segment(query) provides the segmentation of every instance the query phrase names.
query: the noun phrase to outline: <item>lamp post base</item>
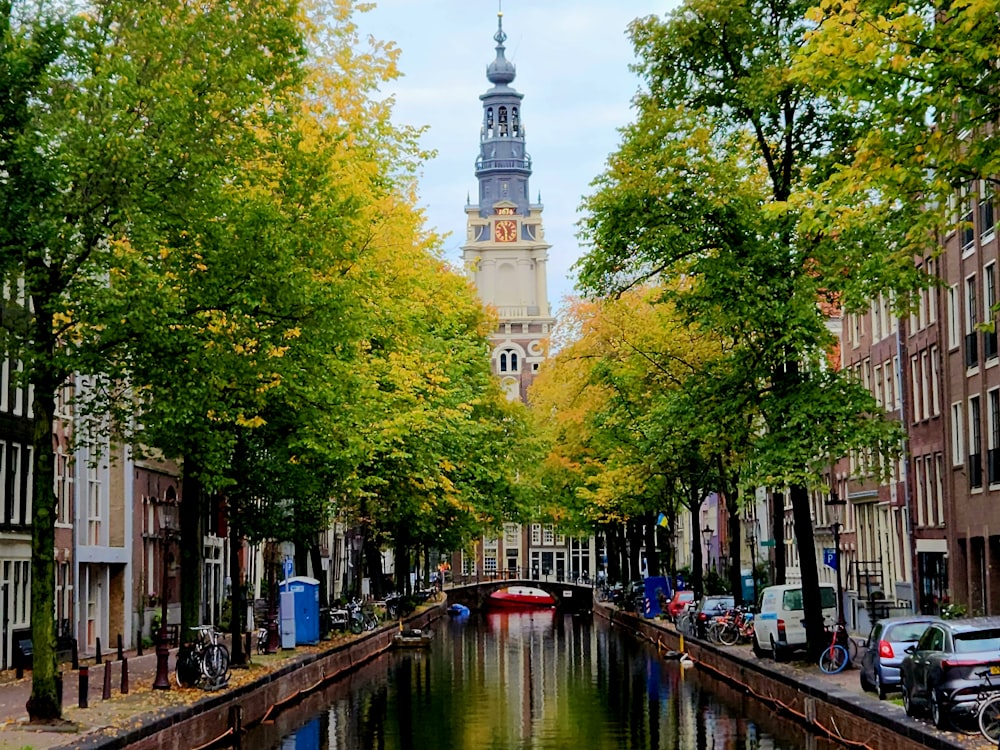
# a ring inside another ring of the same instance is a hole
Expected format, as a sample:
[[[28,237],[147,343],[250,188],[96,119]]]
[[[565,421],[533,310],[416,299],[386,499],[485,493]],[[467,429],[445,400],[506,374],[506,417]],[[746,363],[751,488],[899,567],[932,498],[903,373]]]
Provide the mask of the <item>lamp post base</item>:
[[[157,665],[155,681],[152,685],[153,689],[166,690],[170,690],[169,669],[169,647],[166,642],[166,637],[165,633],[161,633],[156,648]]]

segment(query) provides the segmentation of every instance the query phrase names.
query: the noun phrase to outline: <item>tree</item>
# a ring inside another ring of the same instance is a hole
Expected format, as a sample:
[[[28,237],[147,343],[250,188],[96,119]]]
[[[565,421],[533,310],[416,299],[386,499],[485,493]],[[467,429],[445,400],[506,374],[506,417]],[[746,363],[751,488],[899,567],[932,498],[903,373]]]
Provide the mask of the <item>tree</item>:
[[[837,167],[800,201],[806,218],[804,228],[820,240],[824,253],[849,253],[855,273],[844,281],[844,302],[852,308],[863,306],[888,283],[899,290],[900,271],[937,252],[935,238],[963,221],[958,211],[944,211],[960,189],[983,200],[993,196],[1000,167],[997,132],[994,126],[1000,116],[1000,73],[995,65],[999,22],[991,2],[944,3],[920,1],[902,4],[882,2],[822,2],[807,15],[816,27],[809,33],[792,72],[796,78],[824,96],[837,111],[857,122],[856,135],[837,156]],[[930,278],[910,276],[910,287],[933,283]]]
[[[829,255],[818,256],[810,238],[799,231],[798,219],[789,202],[852,132],[846,122],[790,75],[792,61],[801,44],[807,3],[792,1],[773,3],[691,0],[663,21],[648,17],[630,27],[646,89],[637,96],[637,121],[623,130],[623,142],[585,204],[584,234],[592,246],[578,265],[582,284],[593,293],[616,291],[656,276],[690,281],[675,302],[685,319],[709,330],[725,331],[734,343],[724,372],[740,374],[722,404],[749,425],[766,427],[767,440],[756,443],[747,479],[789,488],[800,557],[808,638],[815,647],[824,640],[808,489],[820,485],[822,466],[878,435],[881,442],[868,442],[892,450],[892,432],[861,388],[826,370],[825,353],[830,343],[820,305],[831,293],[831,280],[850,268]],[[844,419],[832,434],[815,427],[833,425],[833,413]],[[845,391],[852,396],[847,402],[837,400]]]

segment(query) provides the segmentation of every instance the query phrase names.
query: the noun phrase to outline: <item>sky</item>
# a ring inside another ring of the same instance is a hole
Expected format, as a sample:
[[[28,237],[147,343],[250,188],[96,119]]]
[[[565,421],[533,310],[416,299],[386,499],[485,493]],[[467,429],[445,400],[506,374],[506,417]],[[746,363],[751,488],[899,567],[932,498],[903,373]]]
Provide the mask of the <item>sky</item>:
[[[516,64],[517,76],[511,86],[524,95],[521,112],[532,169],[529,192],[533,203],[541,194],[546,241],[550,243],[548,270],[549,301],[557,311],[564,297],[573,293],[572,265],[585,251],[577,237],[580,203],[620,142],[619,130],[634,120],[630,103],[641,83],[628,66],[636,60],[626,27],[633,19],[652,15],[661,17],[677,4],[674,0],[502,0],[503,28],[507,36],[505,57]],[[478,187],[474,172],[482,115],[480,96],[492,86],[486,78],[486,66],[495,59],[498,0],[376,0],[376,9],[356,17],[361,34],[396,43],[402,49],[399,64],[403,77],[382,89],[395,97],[395,122],[429,128],[421,144],[438,155],[424,165],[420,178],[420,201],[431,227],[449,235],[444,242],[445,257],[458,265],[465,236],[465,203],[470,195],[475,202]]]

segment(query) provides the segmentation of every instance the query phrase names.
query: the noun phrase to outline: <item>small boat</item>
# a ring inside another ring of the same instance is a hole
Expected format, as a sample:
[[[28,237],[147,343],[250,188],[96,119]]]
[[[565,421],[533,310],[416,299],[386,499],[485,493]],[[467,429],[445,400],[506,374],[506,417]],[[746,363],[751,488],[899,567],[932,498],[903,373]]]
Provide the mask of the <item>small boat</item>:
[[[551,595],[538,588],[518,586],[513,586],[493,593],[489,598],[487,605],[491,608],[523,609],[528,608],[550,608],[555,606],[555,601]]]
[[[393,645],[397,648],[426,648],[430,646],[433,634],[432,632],[418,629],[407,629],[398,631],[393,637]]]
[[[468,607],[462,604],[454,603],[447,608],[447,613],[452,617],[464,617],[469,615],[470,611]]]

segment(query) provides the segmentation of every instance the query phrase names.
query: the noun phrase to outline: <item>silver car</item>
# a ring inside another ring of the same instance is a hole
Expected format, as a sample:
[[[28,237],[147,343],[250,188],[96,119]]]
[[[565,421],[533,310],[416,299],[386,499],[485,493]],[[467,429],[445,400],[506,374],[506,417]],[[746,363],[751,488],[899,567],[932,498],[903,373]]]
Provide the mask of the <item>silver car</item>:
[[[860,677],[860,684],[863,690],[876,692],[880,700],[884,699],[887,693],[899,691],[901,686],[900,665],[906,654],[905,649],[917,642],[931,623],[941,621],[937,616],[909,615],[883,619],[874,624],[866,644],[866,650],[861,658]]]

